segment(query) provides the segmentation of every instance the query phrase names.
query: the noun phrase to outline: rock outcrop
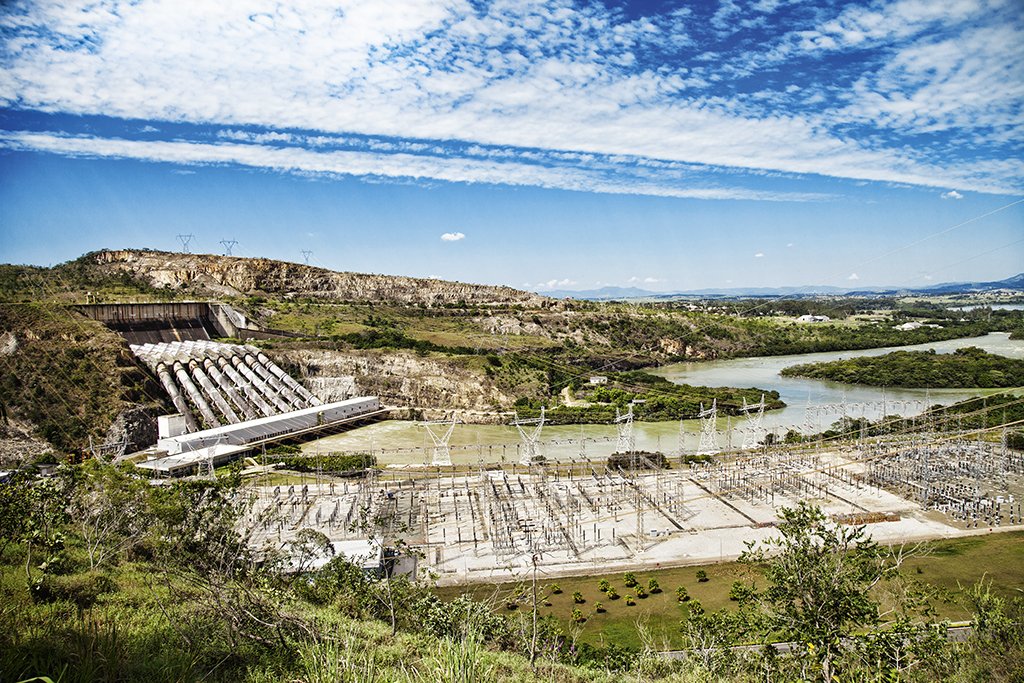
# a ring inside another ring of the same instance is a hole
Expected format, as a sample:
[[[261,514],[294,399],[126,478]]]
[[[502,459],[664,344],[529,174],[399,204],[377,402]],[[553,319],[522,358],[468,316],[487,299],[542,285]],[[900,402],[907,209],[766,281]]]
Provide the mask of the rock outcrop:
[[[515,399],[498,388],[482,373],[456,360],[442,357],[421,357],[414,353],[374,351],[343,352],[323,350],[275,350],[266,351],[278,363],[302,377],[302,382],[322,400],[341,400],[353,395],[377,395],[387,404],[411,408],[429,417],[433,411],[459,410],[460,414],[493,413],[509,410]],[[476,422],[484,420],[477,418],[465,420]]]
[[[472,306],[501,304],[542,305],[545,299],[533,293],[502,286],[478,285],[410,277],[331,271],[323,268],[262,258],[249,258],[136,250],[107,250],[90,255],[97,265],[111,273],[126,273],[155,287],[176,290],[186,289],[217,296],[230,296],[264,294],[288,297],[316,297],[329,300],[361,302],[366,301],[429,305],[463,305]]]

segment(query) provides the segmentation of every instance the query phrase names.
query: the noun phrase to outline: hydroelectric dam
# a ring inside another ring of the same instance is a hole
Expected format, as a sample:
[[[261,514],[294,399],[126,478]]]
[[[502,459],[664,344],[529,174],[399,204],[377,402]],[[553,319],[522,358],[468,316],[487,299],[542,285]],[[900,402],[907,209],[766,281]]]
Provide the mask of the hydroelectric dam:
[[[160,382],[177,413],[157,417],[159,437],[155,446],[134,456],[137,466],[158,475],[171,476],[192,473],[204,467],[212,468],[268,443],[289,440],[388,414],[377,397],[356,397],[330,403],[321,400],[254,346],[214,341],[210,337],[254,339],[281,335],[252,327],[244,314],[225,304],[200,302],[161,304],[99,304],[78,307],[86,315],[100,321],[127,339],[132,352]]]

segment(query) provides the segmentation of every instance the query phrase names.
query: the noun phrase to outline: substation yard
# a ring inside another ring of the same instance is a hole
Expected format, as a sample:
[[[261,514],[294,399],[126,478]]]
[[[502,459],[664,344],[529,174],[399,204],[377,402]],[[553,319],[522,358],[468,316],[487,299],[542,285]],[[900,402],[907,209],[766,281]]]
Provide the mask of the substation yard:
[[[360,481],[311,477],[307,483],[251,487],[254,505],[246,520],[258,542],[281,546],[306,527],[319,530],[338,545],[367,536],[353,529],[365,508],[383,512],[391,527],[378,534],[385,539],[398,534],[421,553],[419,568],[435,575],[439,585],[507,581],[529,577],[534,559],[546,577],[699,564],[734,559],[750,544],[774,535],[778,509],[811,500],[836,521],[867,526],[868,533],[880,543],[893,544],[1021,528],[1021,499],[1024,495],[1024,455],[996,444],[960,441],[938,443],[895,442],[838,450],[744,454],[710,464],[678,465],[666,470],[612,471],[600,463],[581,461],[544,466],[483,467],[469,472],[432,470],[377,473]]]

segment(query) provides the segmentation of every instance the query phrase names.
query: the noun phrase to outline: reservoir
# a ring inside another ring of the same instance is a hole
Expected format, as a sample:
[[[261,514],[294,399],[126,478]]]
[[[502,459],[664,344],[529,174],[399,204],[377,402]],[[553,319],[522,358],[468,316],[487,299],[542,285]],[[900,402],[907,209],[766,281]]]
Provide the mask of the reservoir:
[[[975,345],[989,352],[1013,358],[1024,358],[1024,340],[1009,340],[1009,333],[992,333],[985,336],[898,347],[672,364],[649,370],[672,381],[700,386],[756,387],[778,391],[787,408],[764,413],[762,431],[783,435],[789,428],[809,433],[824,430],[844,415],[876,419],[884,414],[914,415],[923,411],[928,405],[953,403],[974,396],[992,394],[1001,390],[971,389],[936,390],[880,388],[780,376],[781,369],[795,364],[882,355],[897,350],[935,350],[940,354]],[[430,460],[433,442],[426,429],[413,422],[389,420],[303,444],[303,452],[373,452],[382,465],[422,464]],[[450,443],[453,463],[518,462],[520,439],[516,428],[510,425],[459,425],[455,427]],[[541,433],[542,454],[550,459],[605,458],[616,450],[617,430],[614,425],[546,425]],[[699,440],[700,420],[677,422],[634,423],[633,433],[636,449],[663,452],[669,455],[696,451]],[[718,444],[723,447],[742,444],[743,418],[721,417],[718,421]]]

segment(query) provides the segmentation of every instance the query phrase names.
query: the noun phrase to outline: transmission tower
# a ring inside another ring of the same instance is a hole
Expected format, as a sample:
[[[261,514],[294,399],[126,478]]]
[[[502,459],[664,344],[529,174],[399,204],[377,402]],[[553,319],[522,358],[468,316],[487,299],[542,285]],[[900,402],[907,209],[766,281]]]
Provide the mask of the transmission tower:
[[[631,453],[636,451],[635,438],[633,429],[634,413],[633,408],[635,404],[645,402],[642,400],[635,400],[630,403],[628,412],[622,415],[616,407],[616,417],[615,421],[618,433],[616,452],[623,453]]]
[[[543,460],[539,445],[540,435],[545,422],[545,409],[542,405],[539,418],[520,420],[517,413],[514,422],[523,443],[523,450],[520,464],[527,466]],[[526,431],[525,426],[533,426],[532,430]]]
[[[697,454],[702,455],[717,453],[720,449],[717,442],[717,399],[713,399],[712,406],[706,410],[701,402],[699,417],[701,421],[701,431]]]
[[[194,234],[178,234],[177,239],[181,242],[182,246],[183,252],[187,254],[191,253],[190,248],[191,243],[194,238]]]
[[[742,411],[746,416],[746,421],[743,428],[745,433],[742,448],[747,449],[753,448],[757,446],[757,441],[762,429],[763,416],[765,407],[764,394],[762,394],[758,404],[748,405],[744,397]]]
[[[427,432],[430,436],[434,444],[431,464],[434,466],[448,466],[452,465],[450,448],[449,443],[457,421],[454,413],[450,423],[446,421],[424,422],[419,423]],[[432,426],[448,425],[443,432],[435,432]]]
[[[229,240],[221,240],[219,243],[224,246],[226,256],[231,256],[233,247],[239,243],[235,240],[231,239]]]
[[[314,253],[310,250],[302,250],[301,252],[303,256],[305,265],[309,265],[309,260],[311,256]]]

